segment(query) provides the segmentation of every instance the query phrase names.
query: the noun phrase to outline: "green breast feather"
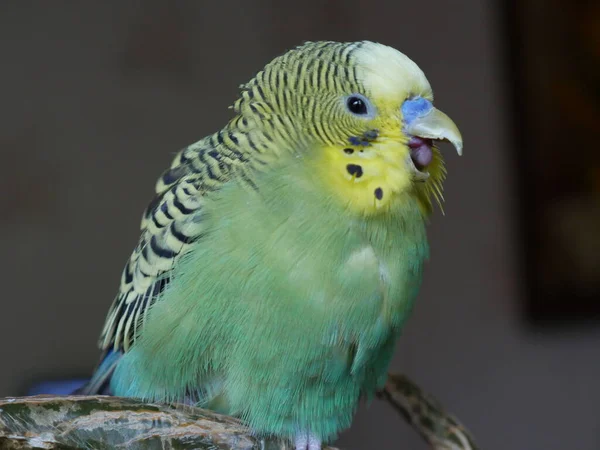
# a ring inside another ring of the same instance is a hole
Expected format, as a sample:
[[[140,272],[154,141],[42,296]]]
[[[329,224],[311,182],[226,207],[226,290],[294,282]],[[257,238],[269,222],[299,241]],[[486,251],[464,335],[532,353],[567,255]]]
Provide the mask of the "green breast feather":
[[[322,193],[319,180],[313,179],[305,164],[293,162],[256,178],[257,191],[232,183],[208,199],[202,213],[206,225],[204,237],[175,266],[170,284],[151,310],[142,335],[122,359],[111,381],[114,394],[160,400],[181,400],[192,398],[200,403],[246,419],[256,431],[292,437],[299,429],[308,430],[327,441],[349,425],[360,395],[370,395],[384,380],[394,344],[420,285],[422,263],[427,253],[423,219],[417,207],[370,219],[348,216],[344,209]]]

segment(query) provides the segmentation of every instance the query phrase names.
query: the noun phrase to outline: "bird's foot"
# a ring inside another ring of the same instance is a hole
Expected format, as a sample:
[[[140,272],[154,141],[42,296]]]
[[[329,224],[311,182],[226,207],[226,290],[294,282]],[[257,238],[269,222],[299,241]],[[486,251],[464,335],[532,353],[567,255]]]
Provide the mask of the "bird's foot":
[[[297,434],[295,440],[295,450],[321,450],[321,440],[307,432],[302,432]]]

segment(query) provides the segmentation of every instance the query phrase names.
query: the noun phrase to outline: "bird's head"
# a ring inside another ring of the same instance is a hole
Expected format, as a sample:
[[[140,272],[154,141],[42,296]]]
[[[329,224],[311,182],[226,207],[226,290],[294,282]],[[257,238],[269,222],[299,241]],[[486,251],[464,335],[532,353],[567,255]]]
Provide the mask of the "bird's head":
[[[258,130],[278,145],[308,147],[315,150],[309,153],[333,193],[351,209],[366,214],[377,214],[398,206],[408,199],[416,199],[424,212],[431,211],[433,197],[441,202],[445,172],[443,158],[437,147],[440,141],[449,141],[458,153],[462,154],[462,139],[458,128],[448,116],[434,107],[432,90],[422,70],[405,55],[388,46],[367,41],[353,43],[309,42],[273,60],[250,82],[243,86],[242,96],[234,106],[248,129]]]

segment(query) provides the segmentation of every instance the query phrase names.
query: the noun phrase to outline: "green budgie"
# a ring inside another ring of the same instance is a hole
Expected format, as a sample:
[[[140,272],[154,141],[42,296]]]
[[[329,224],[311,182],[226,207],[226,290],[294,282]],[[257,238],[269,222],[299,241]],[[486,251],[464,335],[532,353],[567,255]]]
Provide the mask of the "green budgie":
[[[416,63],[391,47],[366,41],[353,43],[309,42],[274,59],[248,83],[242,86],[231,121],[221,130],[180,151],[156,185],[156,196],[144,213],[139,243],[123,271],[119,293],[109,312],[100,341],[103,356],[94,376],[81,393],[105,393],[156,401],[186,402],[242,418],[258,435],[274,435],[291,440],[298,450],[316,450],[350,426],[360,397],[370,398],[384,383],[394,347],[417,294],[428,249],[425,226],[434,202],[441,202],[445,168],[435,141],[448,140],[461,154],[463,140],[455,124],[432,104],[432,89]]]

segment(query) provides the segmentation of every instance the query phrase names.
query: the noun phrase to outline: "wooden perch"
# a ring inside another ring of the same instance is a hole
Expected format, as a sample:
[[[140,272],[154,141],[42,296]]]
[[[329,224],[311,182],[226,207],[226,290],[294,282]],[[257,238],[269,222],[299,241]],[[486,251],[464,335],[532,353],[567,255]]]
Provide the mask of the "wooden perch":
[[[0,449],[16,450],[37,449],[71,450],[80,449],[130,449],[134,450],[157,449],[238,450],[262,449],[267,450],[285,450],[294,448],[289,443],[276,439],[263,439],[253,436],[250,430],[237,419],[201,409],[180,405],[159,405],[130,399],[106,396],[38,396],[0,399]],[[391,375],[379,397],[389,402],[430,444],[433,450],[476,450],[472,439],[464,428],[453,418],[444,412],[436,401],[422,392],[420,388],[403,375]],[[323,449],[335,450],[329,446]]]
[[[389,374],[384,390],[378,393],[378,397],[390,403],[406,420],[430,445],[433,450],[478,450],[473,438],[466,428],[454,417],[446,412],[437,400],[423,391],[404,374]]]

